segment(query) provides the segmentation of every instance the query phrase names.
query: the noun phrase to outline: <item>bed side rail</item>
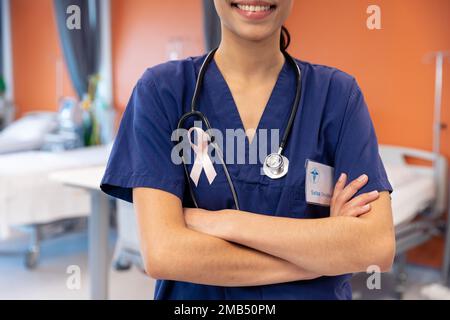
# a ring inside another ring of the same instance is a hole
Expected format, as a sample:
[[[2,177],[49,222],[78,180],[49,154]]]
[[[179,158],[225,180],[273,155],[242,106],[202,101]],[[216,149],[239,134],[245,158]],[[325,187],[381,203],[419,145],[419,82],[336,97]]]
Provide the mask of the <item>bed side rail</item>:
[[[398,146],[386,145],[379,145],[379,152],[383,162],[388,163],[391,165],[401,165],[410,166],[416,168],[420,168],[424,166],[408,164],[406,158],[413,158],[432,162],[434,167],[430,168],[424,167],[424,170],[433,170],[436,190],[436,199],[433,211],[433,215],[441,215],[445,210],[447,206],[448,186],[448,166],[447,159],[440,154],[436,154],[432,152],[423,150]]]

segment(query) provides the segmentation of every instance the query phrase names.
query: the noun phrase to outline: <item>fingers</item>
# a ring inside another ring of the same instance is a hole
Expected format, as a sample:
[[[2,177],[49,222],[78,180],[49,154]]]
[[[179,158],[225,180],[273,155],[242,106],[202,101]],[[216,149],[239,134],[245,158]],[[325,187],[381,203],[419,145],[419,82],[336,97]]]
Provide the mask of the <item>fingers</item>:
[[[371,207],[371,205],[370,204],[366,204],[362,206],[355,206],[351,207],[351,206],[344,208],[343,209],[340,213],[339,216],[356,217],[358,217],[370,211]]]
[[[344,189],[346,183],[347,177],[348,176],[344,173],[341,173],[341,174],[334,188],[335,193],[336,192],[339,192]]]
[[[331,206],[334,210],[338,210],[341,208],[336,206],[336,200],[339,194],[341,193],[345,186],[347,180],[347,176],[345,173],[341,173],[341,174],[338,180],[335,185],[331,201]]]
[[[375,190],[371,192],[362,194],[355,198],[345,204],[340,213],[340,215],[345,216],[350,216],[357,217],[366,213],[370,211],[371,207],[370,203],[374,201],[379,198],[379,192]]]
[[[346,187],[347,175],[342,173],[335,185],[332,199],[331,200],[331,216],[352,216],[357,217],[370,211],[370,203],[379,197],[378,191],[362,194],[352,199],[359,190],[367,184],[369,177],[364,174],[351,182]]]
[[[347,176],[345,173],[341,173],[341,174],[338,180],[335,185],[333,195],[338,195],[344,188],[347,180]]]
[[[371,192],[362,194],[356,197],[350,201],[348,203],[349,206],[362,206],[371,202],[379,198],[379,192],[376,190]]]
[[[367,184],[368,180],[368,176],[364,174],[354,180],[345,187],[337,196],[336,201],[337,206],[341,206],[348,202],[358,191],[360,189],[365,185]]]

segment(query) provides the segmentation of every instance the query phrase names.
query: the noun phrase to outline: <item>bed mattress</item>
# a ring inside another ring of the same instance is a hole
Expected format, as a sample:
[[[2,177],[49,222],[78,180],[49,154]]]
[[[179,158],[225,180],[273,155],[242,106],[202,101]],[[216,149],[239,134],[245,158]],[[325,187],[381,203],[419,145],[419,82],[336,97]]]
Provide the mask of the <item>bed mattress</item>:
[[[55,171],[90,166],[103,165],[107,163],[110,146],[100,146],[61,152],[51,152],[33,151],[10,154],[0,156],[0,239],[8,236],[11,227],[40,223],[48,223],[56,220],[87,215],[90,211],[90,198],[88,193],[79,189],[67,187],[49,179],[49,174]]]
[[[436,196],[436,188],[434,182],[433,171],[421,168],[419,169],[415,167],[411,166],[390,165],[385,163],[385,168],[390,182],[394,190],[391,196],[392,198],[392,208],[395,227],[410,222],[434,200]]]

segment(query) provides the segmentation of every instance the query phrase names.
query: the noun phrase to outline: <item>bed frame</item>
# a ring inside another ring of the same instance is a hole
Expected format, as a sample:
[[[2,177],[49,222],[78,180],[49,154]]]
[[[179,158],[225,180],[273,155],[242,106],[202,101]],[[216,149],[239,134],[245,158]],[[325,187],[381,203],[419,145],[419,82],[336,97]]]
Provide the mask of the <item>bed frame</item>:
[[[388,145],[379,145],[379,151],[383,162],[395,165],[400,165],[412,167],[419,171],[428,172],[432,169],[434,177],[437,194],[435,204],[432,209],[434,215],[440,215],[447,209],[447,199],[448,179],[447,175],[448,171],[448,166],[446,158],[440,154],[417,149]],[[428,161],[432,163],[432,167],[426,167],[428,166],[409,164],[407,161],[408,158]]]

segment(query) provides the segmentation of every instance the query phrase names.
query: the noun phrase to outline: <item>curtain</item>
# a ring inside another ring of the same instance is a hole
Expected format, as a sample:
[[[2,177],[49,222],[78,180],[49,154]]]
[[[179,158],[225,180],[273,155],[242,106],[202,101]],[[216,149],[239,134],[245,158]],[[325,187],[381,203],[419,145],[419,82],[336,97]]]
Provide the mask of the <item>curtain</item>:
[[[90,76],[98,73],[99,64],[100,42],[99,0],[54,0],[54,6],[58,31],[65,59],[73,85],[80,99],[87,93]],[[71,16],[77,13],[73,11],[67,12],[68,8],[74,5],[79,8],[80,28],[70,29],[67,24]]]
[[[203,0],[203,22],[204,30],[205,48],[207,52],[219,46],[221,38],[221,29],[220,20],[215,9],[214,2],[213,0]]]

